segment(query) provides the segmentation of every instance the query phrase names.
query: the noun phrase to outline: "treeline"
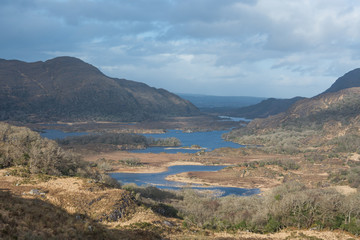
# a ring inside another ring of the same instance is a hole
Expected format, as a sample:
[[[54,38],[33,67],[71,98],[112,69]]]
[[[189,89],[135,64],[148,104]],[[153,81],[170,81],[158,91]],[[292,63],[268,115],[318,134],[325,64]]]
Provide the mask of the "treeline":
[[[65,145],[84,145],[92,143],[99,144],[121,145],[128,144],[138,145],[142,145],[146,146],[147,144],[147,140],[145,136],[135,134],[123,133],[105,133],[103,134],[92,134],[79,136],[75,136],[67,137],[63,139],[59,139],[56,141],[60,144]]]
[[[181,144],[180,140],[174,137],[166,138],[147,138],[143,135],[127,133],[104,133],[102,134],[94,134],[78,136],[74,136],[68,137],[64,139],[58,139],[57,142],[62,145],[68,146],[69,145],[77,145],[98,144],[119,145],[126,146],[126,148],[142,147],[144,148],[154,146],[180,146]]]
[[[254,169],[258,167],[263,167],[266,165],[276,165],[283,168],[285,171],[290,170],[298,170],[300,167],[300,165],[296,163],[296,161],[292,159],[274,159],[272,160],[261,161],[259,162],[257,161],[247,162],[239,164],[237,165],[240,167],[252,168]]]
[[[149,137],[151,138],[147,138],[148,147],[149,146],[155,146],[172,147],[176,147],[181,145],[181,141],[177,138],[175,137],[163,138],[155,138]]]

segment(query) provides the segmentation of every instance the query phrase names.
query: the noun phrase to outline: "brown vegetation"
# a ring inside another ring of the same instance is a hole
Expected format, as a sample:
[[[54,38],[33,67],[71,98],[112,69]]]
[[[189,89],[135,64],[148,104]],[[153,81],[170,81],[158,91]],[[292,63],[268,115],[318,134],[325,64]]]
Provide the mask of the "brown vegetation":
[[[325,229],[343,229],[358,235],[359,208],[357,193],[344,196],[335,191],[326,189],[310,189],[304,185],[290,181],[260,197],[235,197],[217,198],[188,190],[177,193],[165,192],[153,187],[143,188],[125,186],[128,191],[120,189],[118,183],[102,173],[120,165],[129,169],[142,168],[151,165],[157,168],[168,166],[181,158],[183,162],[212,163],[237,163],[234,167],[225,169],[222,175],[226,176],[228,171],[247,169],[250,175],[256,173],[258,169],[266,169],[280,173],[289,172],[301,174],[304,166],[297,157],[280,155],[266,155],[261,150],[249,149],[222,149],[202,154],[158,155],[154,154],[136,155],[120,151],[122,159],[105,158],[89,165],[79,161],[67,161],[66,152],[58,147],[55,142],[41,139],[37,134],[26,129],[5,125],[1,149],[3,159],[7,159],[10,164],[0,171],[0,184],[3,188],[0,192],[0,224],[3,230],[0,236],[5,239],[17,236],[21,238],[79,238],[102,239],[159,239],[163,238],[178,239],[215,239],[223,237],[230,239],[264,239],[264,235],[240,232],[246,230],[265,233],[277,231],[290,227]],[[34,155],[24,158],[19,163],[17,156],[23,156],[28,151],[48,156],[40,159],[46,163],[46,159],[58,159],[57,164],[46,164],[50,168],[35,167],[49,171],[32,171],[29,163]],[[289,239],[297,237],[322,237],[318,232],[296,231],[280,232],[279,235],[266,235],[266,239]],[[88,174],[94,179],[61,177],[58,175],[82,175]],[[331,233],[329,236],[348,239],[351,235]],[[59,169],[75,168],[75,172],[58,170]],[[33,147],[39,148],[43,151],[29,150]],[[267,179],[272,179],[271,173]],[[63,223],[58,225],[58,219]]]

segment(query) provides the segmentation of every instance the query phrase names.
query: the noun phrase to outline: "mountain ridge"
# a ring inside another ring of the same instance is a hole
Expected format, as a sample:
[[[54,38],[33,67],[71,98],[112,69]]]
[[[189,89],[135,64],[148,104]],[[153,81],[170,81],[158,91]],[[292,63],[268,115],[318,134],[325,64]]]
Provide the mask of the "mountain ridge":
[[[343,89],[355,87],[360,87],[360,68],[356,68],[348,72],[341,77],[340,77],[326,90],[322,93],[320,94],[332,92],[336,92]]]
[[[181,116],[196,115],[200,112],[193,104],[163,89],[156,89],[145,84],[129,80],[108,77],[95,67],[77,58],[64,56],[48,60],[44,62],[40,61],[29,63],[16,60],[0,60],[0,120],[13,119],[17,120],[26,119],[31,121],[58,120],[106,120],[137,121],[160,118],[166,116]]]
[[[307,99],[303,99],[295,103],[286,111],[264,119],[256,119],[249,124],[248,127],[256,129],[271,128],[275,128],[287,125],[299,124],[302,122],[308,122],[320,123],[332,120],[340,121],[350,117],[355,117],[360,114],[360,87],[356,87],[345,89],[332,93],[326,93]]]

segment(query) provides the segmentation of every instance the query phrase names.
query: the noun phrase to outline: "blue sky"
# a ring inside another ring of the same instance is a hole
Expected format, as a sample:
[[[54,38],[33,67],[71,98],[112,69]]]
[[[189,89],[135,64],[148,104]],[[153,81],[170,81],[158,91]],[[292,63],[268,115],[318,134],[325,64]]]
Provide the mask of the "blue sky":
[[[29,62],[50,59],[59,56],[72,56],[77,57],[97,67],[108,76],[133,80],[143,82],[153,87],[162,88],[178,93],[196,93],[212,95],[277,97],[281,98],[299,96],[311,97],[325,90],[339,77],[351,70],[360,66],[360,0],[302,0],[294,1],[272,0],[70,0],[1,0],[0,5],[0,58],[9,59],[17,59]]]

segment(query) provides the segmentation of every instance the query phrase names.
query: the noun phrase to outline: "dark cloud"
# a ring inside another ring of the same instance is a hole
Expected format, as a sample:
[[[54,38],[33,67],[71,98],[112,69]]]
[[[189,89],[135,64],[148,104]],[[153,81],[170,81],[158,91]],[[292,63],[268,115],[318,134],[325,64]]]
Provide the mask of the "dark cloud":
[[[296,95],[311,96],[325,89],[338,77],[359,65],[360,53],[359,43],[360,39],[360,2],[351,0],[288,1],[272,0],[139,0],[135,1],[121,0],[2,0],[0,4],[1,58],[31,61],[44,60],[61,55],[70,55],[81,58],[102,69],[105,73],[114,77],[122,77],[145,82],[153,86],[166,88],[176,92],[188,92],[223,95],[246,95],[288,97]]]

